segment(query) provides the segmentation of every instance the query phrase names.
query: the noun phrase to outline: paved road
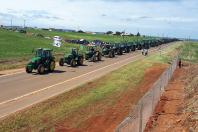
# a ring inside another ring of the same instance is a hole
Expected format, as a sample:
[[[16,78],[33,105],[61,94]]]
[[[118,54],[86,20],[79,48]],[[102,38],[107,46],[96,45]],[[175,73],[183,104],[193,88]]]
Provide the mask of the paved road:
[[[76,87],[100,77],[127,64],[136,60],[144,58],[141,54],[139,50],[135,52],[130,53],[120,56],[115,56],[117,57],[112,59],[108,58],[103,58],[103,61],[95,63],[91,62],[85,62],[85,66],[81,66],[74,68],[66,66],[62,67],[57,66],[55,72],[53,73],[43,75],[39,75],[36,73],[31,74],[27,74],[21,70],[12,74],[4,75],[0,76],[0,117],[1,119],[8,115],[32,105],[45,100],[62,93],[70,90]],[[153,48],[149,51],[153,53],[158,52],[157,48]],[[168,45],[162,45],[165,47]]]

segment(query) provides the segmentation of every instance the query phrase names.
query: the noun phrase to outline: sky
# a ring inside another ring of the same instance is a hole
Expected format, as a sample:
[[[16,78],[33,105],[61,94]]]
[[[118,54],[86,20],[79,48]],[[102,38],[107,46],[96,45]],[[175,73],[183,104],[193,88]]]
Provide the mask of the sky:
[[[0,25],[11,25],[11,18],[13,25],[23,26],[24,21],[25,19],[26,26],[36,27],[55,28],[60,28],[80,30],[90,31],[105,32],[110,30],[113,31],[123,31],[136,34],[138,31],[142,34],[156,36],[169,37],[190,38],[188,37],[198,39],[198,0],[6,0],[0,0],[1,5],[0,12]]]

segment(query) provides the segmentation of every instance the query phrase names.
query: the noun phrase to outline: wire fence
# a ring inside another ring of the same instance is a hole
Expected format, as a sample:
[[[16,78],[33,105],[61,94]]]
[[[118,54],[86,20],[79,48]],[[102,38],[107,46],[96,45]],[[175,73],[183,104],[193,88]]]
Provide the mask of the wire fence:
[[[118,125],[115,131],[118,132],[143,132],[149,119],[152,115],[157,104],[160,99],[160,98],[164,91],[176,68],[178,63],[178,55],[172,62],[172,63],[166,71],[165,70],[156,82],[155,82],[151,88],[141,99],[137,104],[138,105],[133,106],[133,110],[132,110],[127,118],[122,122]]]

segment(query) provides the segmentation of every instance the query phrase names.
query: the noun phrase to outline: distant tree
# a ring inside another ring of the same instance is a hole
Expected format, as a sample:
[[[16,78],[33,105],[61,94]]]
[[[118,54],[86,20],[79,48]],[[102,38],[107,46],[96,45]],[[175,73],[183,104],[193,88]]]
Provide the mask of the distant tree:
[[[140,36],[142,35],[138,32],[136,36]]]
[[[113,32],[111,31],[107,31],[106,34],[113,34]]]
[[[18,31],[21,33],[22,33],[26,34],[27,32],[28,31],[22,29]]]
[[[44,35],[43,35],[39,33],[35,35],[37,36],[36,37],[44,38]]]
[[[0,25],[1,28],[3,28],[3,25]]]
[[[115,35],[121,35],[122,33],[118,31],[116,31]]]
[[[134,34],[130,33],[130,36],[134,36]]]
[[[50,29],[44,28],[42,28],[42,30],[47,31]]]
[[[79,29],[78,33],[84,33],[84,31],[80,30]]]

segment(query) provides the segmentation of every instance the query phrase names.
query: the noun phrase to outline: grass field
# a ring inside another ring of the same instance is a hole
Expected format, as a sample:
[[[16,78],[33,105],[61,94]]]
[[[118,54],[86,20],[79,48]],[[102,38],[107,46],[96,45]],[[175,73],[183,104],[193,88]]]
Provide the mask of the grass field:
[[[25,63],[33,56],[32,51],[35,48],[49,48],[53,49],[55,56],[57,59],[65,53],[69,53],[71,49],[72,48],[76,48],[80,46],[76,44],[63,43],[62,47],[60,48],[59,48],[52,46],[53,41],[48,39],[37,37],[31,34],[41,34],[46,37],[52,37],[58,35],[65,39],[78,39],[97,40],[101,40],[109,42],[119,42],[123,41],[123,38],[121,37],[105,35],[97,35],[81,33],[70,33],[50,31],[38,30],[28,29],[28,33],[27,34],[17,33],[19,32],[8,31],[0,28],[0,61],[1,65],[0,66],[0,70],[10,69],[13,68],[20,67],[24,67]],[[142,39],[141,37],[126,37],[126,40],[133,40]]]
[[[63,32],[51,31],[51,32],[44,30],[39,30],[29,29],[28,32],[37,33],[41,34],[45,36],[52,37],[56,35],[60,36],[65,39],[85,39],[90,41],[97,40],[101,40],[107,42],[121,42],[123,41],[123,37],[119,36],[115,36],[100,34],[92,34],[84,33],[68,32]],[[126,35],[125,40],[132,41],[137,40],[141,40],[144,38],[142,37],[137,37],[135,36],[131,37],[127,37]]]
[[[147,68],[151,67],[155,64],[166,64],[170,61],[172,56],[168,55],[178,46],[173,46],[164,51],[168,52],[162,55],[158,54],[153,55],[143,60],[134,62],[115,71],[106,75],[103,77],[87,84],[77,88],[71,91],[34,106],[34,107],[13,115],[6,119],[0,122],[0,130],[5,131],[24,131],[28,130],[37,131],[53,131],[54,125],[58,122],[67,118],[71,120],[70,124],[71,123],[73,127],[78,127],[89,117],[96,114],[103,109],[100,109],[106,106],[111,105],[115,102],[120,94],[128,89],[135,89],[144,77],[144,73]],[[90,107],[90,109],[94,109],[94,104],[99,102],[105,102],[99,109],[91,113],[82,113],[79,111],[87,107]],[[72,119],[76,117],[80,117],[73,122],[72,123]]]
[[[185,61],[190,61],[194,63],[197,63],[198,61],[198,43],[196,42],[185,42],[185,44],[183,46],[181,53],[181,59]]]

